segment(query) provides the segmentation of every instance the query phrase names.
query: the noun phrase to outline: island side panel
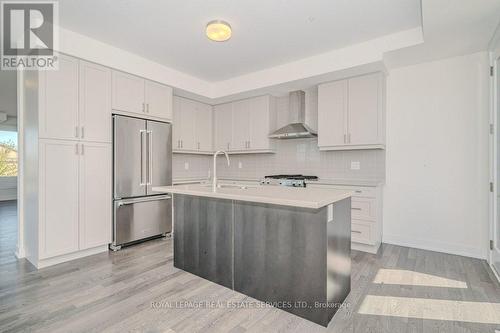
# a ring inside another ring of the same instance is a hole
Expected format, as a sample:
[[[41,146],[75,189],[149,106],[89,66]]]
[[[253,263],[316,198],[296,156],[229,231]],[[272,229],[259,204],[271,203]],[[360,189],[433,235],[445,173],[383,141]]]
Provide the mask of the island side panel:
[[[233,282],[232,278],[233,274],[232,239],[233,235],[232,216],[232,201],[219,199],[174,194],[174,266],[232,289]]]
[[[333,220],[327,223],[327,300],[329,304],[328,321],[333,317],[350,292],[351,286],[351,198],[347,198],[333,204]]]
[[[234,201],[234,290],[263,301],[272,302],[277,307],[297,315],[326,326],[328,322],[328,313],[327,309],[314,308],[315,302],[326,303],[326,286],[327,266],[326,262],[327,250],[327,238],[326,227],[327,215],[326,208],[316,209],[301,208],[236,201]],[[313,308],[304,308],[305,303]]]

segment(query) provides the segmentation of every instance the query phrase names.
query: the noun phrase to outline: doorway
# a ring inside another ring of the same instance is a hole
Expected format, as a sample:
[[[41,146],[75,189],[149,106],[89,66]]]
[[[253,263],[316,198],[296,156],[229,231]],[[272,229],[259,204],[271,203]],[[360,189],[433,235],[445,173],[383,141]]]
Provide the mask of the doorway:
[[[19,234],[17,206],[18,190],[18,163],[19,159],[18,130],[18,116],[17,71],[0,71],[0,264],[15,262],[16,258],[17,246]]]

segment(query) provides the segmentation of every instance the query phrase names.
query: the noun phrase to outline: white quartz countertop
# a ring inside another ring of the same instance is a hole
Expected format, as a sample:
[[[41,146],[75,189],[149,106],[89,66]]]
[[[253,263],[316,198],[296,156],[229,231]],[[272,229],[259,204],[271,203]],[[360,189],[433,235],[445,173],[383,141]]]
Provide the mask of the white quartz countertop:
[[[175,194],[180,194],[205,197],[252,202],[317,209],[347,198],[351,196],[354,192],[348,190],[313,188],[298,188],[275,186],[245,185],[247,186],[224,185],[213,192],[211,184],[182,184],[184,185],[163,186],[153,187],[153,191]]]

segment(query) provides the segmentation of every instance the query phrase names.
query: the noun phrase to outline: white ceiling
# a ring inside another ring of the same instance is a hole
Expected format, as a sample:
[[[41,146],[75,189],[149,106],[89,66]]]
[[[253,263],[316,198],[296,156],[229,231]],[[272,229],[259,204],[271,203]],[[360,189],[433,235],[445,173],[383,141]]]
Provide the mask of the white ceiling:
[[[424,43],[389,53],[384,57],[385,64],[390,68],[425,62],[453,56],[463,55],[486,50],[491,39],[500,21],[500,0],[422,0]]]
[[[220,81],[337,49],[401,31],[417,27],[421,25],[420,0],[217,0],[185,0],[181,1],[135,0],[65,0],[60,2],[60,23],[63,27],[131,52],[164,65],[207,81]],[[211,42],[204,35],[205,24],[212,19],[224,19],[233,26],[233,39],[224,43]]]

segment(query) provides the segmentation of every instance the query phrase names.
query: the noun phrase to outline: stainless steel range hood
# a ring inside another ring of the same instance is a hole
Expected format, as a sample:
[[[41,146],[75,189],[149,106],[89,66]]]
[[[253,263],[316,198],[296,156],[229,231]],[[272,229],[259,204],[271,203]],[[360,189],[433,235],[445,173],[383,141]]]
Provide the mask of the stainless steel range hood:
[[[289,105],[288,116],[289,114],[288,124],[272,133],[269,137],[277,139],[285,139],[308,138],[317,137],[317,133],[312,130],[305,122],[305,91],[294,91],[290,92],[289,99]]]

